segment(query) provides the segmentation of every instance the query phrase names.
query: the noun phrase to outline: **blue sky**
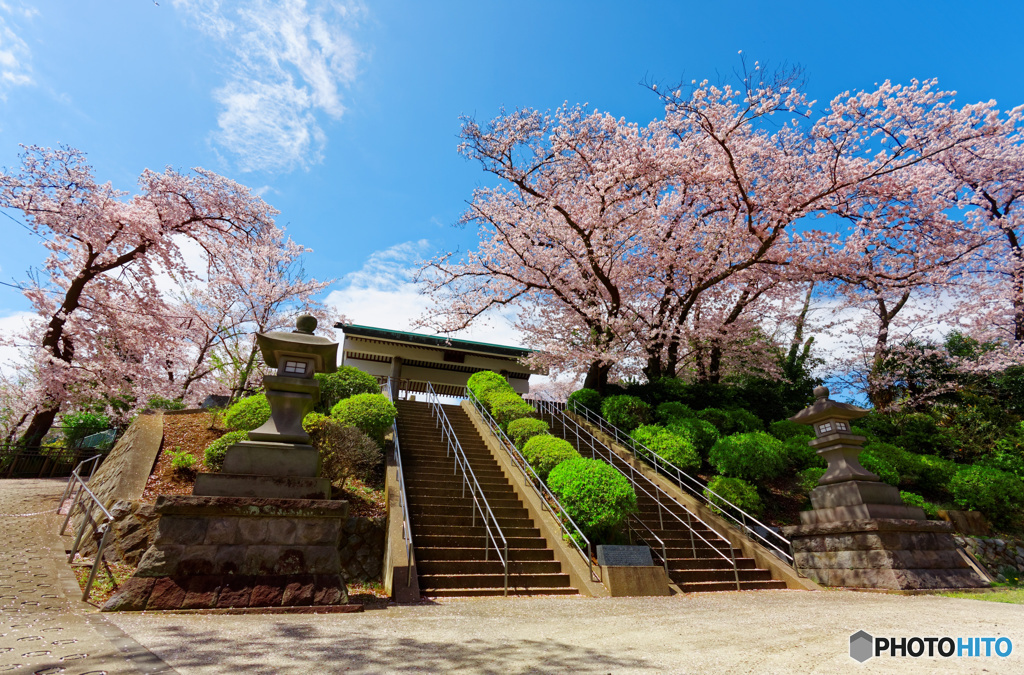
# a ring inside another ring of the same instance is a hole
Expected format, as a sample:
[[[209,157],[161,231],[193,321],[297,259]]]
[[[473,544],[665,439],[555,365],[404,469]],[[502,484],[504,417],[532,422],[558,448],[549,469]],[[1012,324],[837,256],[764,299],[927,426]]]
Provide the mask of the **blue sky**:
[[[927,2],[793,2],[456,2],[368,1],[364,3],[162,0],[91,2],[0,0],[0,166],[18,166],[19,144],[72,145],[87,152],[98,177],[130,191],[143,168],[203,166],[260,190],[295,240],[314,249],[305,262],[312,276],[338,279],[332,299],[354,322],[405,329],[421,303],[404,275],[416,258],[475,244],[475,233],[453,227],[474,187],[492,179],[456,153],[460,114],[491,118],[503,107],[555,108],[563,102],[585,102],[642,124],[661,113],[656,98],[638,83],[726,77],[739,66],[738,50],[762,63],[800,65],[806,70],[809,94],[823,104],[837,93],[882,82],[936,77],[964,103],[995,98],[1004,109],[1024,103],[1024,42],[1014,33],[1024,22],[1024,5],[1011,2]],[[1,218],[0,280],[24,279],[27,267],[43,262],[44,249],[10,219]],[[0,330],[9,331],[28,304],[15,290],[0,286]],[[514,340],[499,325],[474,336]]]

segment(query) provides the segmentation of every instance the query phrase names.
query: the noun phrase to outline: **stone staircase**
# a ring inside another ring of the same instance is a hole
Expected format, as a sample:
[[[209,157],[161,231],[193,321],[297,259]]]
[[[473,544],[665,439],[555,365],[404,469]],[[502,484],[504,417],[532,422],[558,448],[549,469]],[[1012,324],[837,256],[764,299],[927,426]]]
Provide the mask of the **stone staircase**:
[[[467,491],[463,497],[462,476],[454,474],[454,459],[446,454],[446,447],[427,402],[395,401],[398,412],[397,424],[403,464],[419,583],[422,594],[429,597],[502,595],[504,591],[504,569],[477,515],[473,525],[473,505]],[[465,411],[460,406],[442,406],[508,544],[509,570],[508,593],[512,595],[565,595],[578,593],[543,538]],[[485,540],[490,546],[489,555],[485,555]]]
[[[679,504],[662,499],[660,508],[655,498],[638,489],[638,513],[631,519],[644,525],[665,543],[670,578],[684,592],[737,591],[736,577],[738,573],[740,590],[787,589],[785,581],[773,579],[770,570],[757,568],[754,559],[741,557],[742,553],[697,520],[693,522],[691,537],[690,516]],[[586,438],[578,443],[575,433],[565,433],[565,428],[559,417],[543,416],[550,426],[552,434],[567,439],[585,458],[592,455]],[[613,453],[611,463],[627,475],[631,473],[629,464]],[[652,552],[661,555],[657,543],[651,540]],[[655,495],[651,484],[642,480],[641,485]],[[646,532],[645,527],[637,527],[637,532]],[[733,555],[736,561],[735,572],[732,563]]]

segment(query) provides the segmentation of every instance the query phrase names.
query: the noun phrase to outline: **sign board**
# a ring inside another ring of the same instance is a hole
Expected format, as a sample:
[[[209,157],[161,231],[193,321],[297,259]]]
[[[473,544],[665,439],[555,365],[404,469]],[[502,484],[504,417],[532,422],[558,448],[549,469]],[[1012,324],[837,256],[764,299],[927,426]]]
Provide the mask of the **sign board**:
[[[597,557],[599,566],[620,567],[645,567],[655,565],[648,546],[608,545],[597,545]]]

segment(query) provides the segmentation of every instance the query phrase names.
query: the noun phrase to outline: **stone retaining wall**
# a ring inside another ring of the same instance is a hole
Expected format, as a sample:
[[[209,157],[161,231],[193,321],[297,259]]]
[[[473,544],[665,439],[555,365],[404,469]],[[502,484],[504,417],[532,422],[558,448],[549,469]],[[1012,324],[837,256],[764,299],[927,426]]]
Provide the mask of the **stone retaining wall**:
[[[349,517],[345,523],[339,544],[339,554],[342,567],[342,575],[347,583],[357,582],[363,583],[380,581],[384,552],[386,523],[385,518]],[[105,559],[137,566],[142,556],[153,542],[159,516],[152,505],[138,501],[121,500],[114,503],[110,508],[114,521],[105,551]],[[82,555],[87,557],[95,553],[97,542],[93,539],[84,540],[81,549]]]
[[[1024,542],[1008,541],[996,538],[987,538],[956,535],[955,540],[958,545],[970,551],[986,568],[994,579],[999,582],[1004,583],[1008,581],[1006,573],[1012,573],[1011,570],[1017,570],[1018,579],[1024,578]]]

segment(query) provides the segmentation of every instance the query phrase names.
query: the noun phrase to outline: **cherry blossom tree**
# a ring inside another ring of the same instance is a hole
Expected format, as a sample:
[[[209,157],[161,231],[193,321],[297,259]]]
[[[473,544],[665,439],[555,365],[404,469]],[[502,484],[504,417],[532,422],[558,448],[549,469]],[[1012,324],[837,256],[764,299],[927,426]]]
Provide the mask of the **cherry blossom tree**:
[[[138,180],[139,193],[131,197],[107,184],[98,183],[82,152],[70,148],[50,149],[26,147],[20,170],[0,174],[0,207],[22,212],[27,226],[50,252],[43,269],[22,287],[39,317],[24,339],[33,345],[27,358],[38,380],[38,398],[22,438],[28,442],[38,441],[52,425],[62,407],[85,400],[126,398],[127,388],[157,382],[149,355],[170,350],[172,337],[165,301],[155,282],[157,271],[165,271],[183,280],[195,277],[183,258],[179,244],[182,237],[198,243],[213,258],[227,251],[243,251],[273,229],[274,210],[242,185],[200,168],[187,175],[167,168],[163,173],[145,170]]]

